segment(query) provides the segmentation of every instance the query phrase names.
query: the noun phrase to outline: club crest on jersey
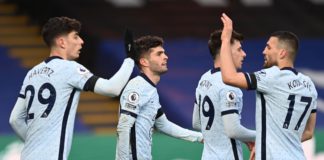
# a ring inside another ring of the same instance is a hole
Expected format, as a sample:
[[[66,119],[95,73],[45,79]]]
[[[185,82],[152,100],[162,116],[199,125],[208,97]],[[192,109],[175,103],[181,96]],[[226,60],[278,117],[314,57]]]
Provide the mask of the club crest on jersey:
[[[229,91],[228,93],[227,91],[226,97],[229,103],[230,102],[235,102],[236,96],[236,95],[233,91]]]
[[[139,94],[135,92],[133,92],[129,94],[128,99],[129,102],[135,104],[133,103],[137,103],[139,99]]]
[[[89,71],[84,67],[81,66],[77,68],[78,73],[82,75],[88,73]]]

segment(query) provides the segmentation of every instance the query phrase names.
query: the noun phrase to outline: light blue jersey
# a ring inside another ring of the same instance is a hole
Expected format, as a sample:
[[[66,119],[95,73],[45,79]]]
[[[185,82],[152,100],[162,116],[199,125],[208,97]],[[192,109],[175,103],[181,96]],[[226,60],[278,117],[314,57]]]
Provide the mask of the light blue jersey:
[[[202,142],[202,134],[198,132],[187,130],[169,121],[163,112],[159,100],[159,96],[155,84],[144,74],[142,74],[129,81],[122,94],[120,100],[120,115],[117,130],[118,136],[116,154],[116,160],[151,160],[152,158],[151,152],[152,148],[152,136],[154,127],[163,133],[173,137],[193,142]]]
[[[317,92],[313,83],[309,77],[302,74],[291,68],[286,68],[280,69],[276,66],[256,72],[253,74],[245,74],[248,83],[249,89],[256,89],[256,128],[257,132],[256,143],[256,159],[260,159],[264,160],[267,159],[275,160],[284,159],[297,160],[305,159],[301,144],[301,138],[311,112],[316,112],[316,106]]]
[[[241,116],[240,115],[242,110],[243,104],[243,96],[242,91],[238,88],[227,85],[223,83],[220,70],[219,68],[209,70],[209,71],[202,75],[200,80],[196,89],[196,104],[199,108],[201,130],[203,134],[204,140],[204,145],[202,157],[203,160],[234,160],[243,159],[241,143],[239,140],[231,139],[226,135],[224,127],[224,123],[222,117],[229,114],[238,114],[240,120]]]
[[[130,146],[125,146],[130,148],[130,152],[125,154],[130,154],[131,159],[152,159],[151,152],[152,139],[153,129],[156,119],[157,118],[162,115],[161,105],[160,105],[158,93],[154,83],[147,78],[144,74],[142,74],[129,81],[122,94],[120,99],[121,113],[128,114],[132,114],[132,116],[136,118],[135,125],[131,128],[130,139]],[[122,159],[121,157],[116,159]]]
[[[24,80],[19,97],[23,99],[26,108],[27,114],[26,122],[28,131],[26,136],[23,150],[21,156],[21,160],[66,160],[70,150],[71,146],[74,124],[75,115],[80,95],[80,91],[84,89],[86,83],[93,75],[83,66],[73,61],[64,60],[58,57],[52,57],[37,65],[28,72]]]

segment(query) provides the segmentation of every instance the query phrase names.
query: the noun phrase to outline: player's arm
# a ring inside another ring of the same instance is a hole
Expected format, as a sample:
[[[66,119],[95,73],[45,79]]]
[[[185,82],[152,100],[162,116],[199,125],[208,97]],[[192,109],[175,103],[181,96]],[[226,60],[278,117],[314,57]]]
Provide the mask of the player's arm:
[[[221,67],[222,78],[225,84],[226,84],[234,86],[241,88],[247,89],[248,85],[244,74],[240,72],[237,72],[237,71],[234,65],[231,52],[231,42],[230,44],[233,28],[232,20],[225,14],[223,12],[221,19],[224,25],[221,37],[222,43],[220,51],[220,55]]]
[[[199,132],[193,131],[186,129],[183,128],[169,121],[166,116],[162,111],[161,108],[158,112],[156,121],[155,122],[155,127],[161,132],[173,137],[189,141],[194,142],[202,142],[203,140],[202,134]]]
[[[199,107],[197,103],[195,101],[194,106],[193,113],[192,124],[193,128],[198,131],[201,131],[201,124],[199,111]]]
[[[9,120],[9,122],[11,126],[20,139],[24,142],[26,137],[27,127],[26,120],[27,112],[25,108],[25,99],[20,97],[17,100],[15,105],[11,113]]]
[[[253,130],[248,129],[241,125],[239,116],[238,114],[233,112],[234,113],[224,114],[222,112],[222,118],[226,135],[231,138],[239,140],[245,142],[255,142],[256,132]]]
[[[112,96],[118,96],[128,81],[130,77],[134,67],[134,63],[133,59],[129,58],[126,58],[123,63],[120,69],[114,75],[114,76],[109,79],[106,79],[95,76],[93,76],[87,80],[87,81],[83,88],[84,91],[92,91],[99,94],[103,95]]]
[[[116,150],[116,160],[127,160],[131,159],[130,155],[131,141],[131,130],[136,120],[136,114],[133,113],[128,111],[122,110],[120,115],[117,127],[117,132],[118,138]],[[131,147],[135,147],[137,146],[133,146]]]
[[[312,110],[312,113],[311,113],[306,125],[305,129],[303,133],[301,141],[303,142],[312,138],[313,137],[316,121],[316,110]]]
[[[84,92],[85,91],[91,91],[102,95],[113,96],[118,96],[128,81],[130,77],[134,67],[134,60],[132,59],[134,51],[134,45],[132,33],[131,31],[127,30],[125,36],[125,49],[127,58],[124,61],[121,67],[118,71],[118,72],[114,74],[114,76],[107,80],[107,79],[102,78],[95,76],[90,77],[87,81],[83,87]]]

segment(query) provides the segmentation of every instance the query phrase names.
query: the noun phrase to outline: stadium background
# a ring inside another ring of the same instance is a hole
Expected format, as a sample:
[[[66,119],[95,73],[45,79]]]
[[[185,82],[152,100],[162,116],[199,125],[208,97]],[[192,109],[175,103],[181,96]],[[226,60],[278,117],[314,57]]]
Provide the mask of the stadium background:
[[[313,159],[321,159],[320,154],[324,152],[324,117],[324,67],[322,63],[324,59],[323,51],[324,43],[324,0],[180,0],[54,0],[0,0],[0,101],[0,159],[4,159],[19,150],[20,144],[9,125],[8,121],[11,110],[15,102],[23,79],[28,69],[39,62],[49,54],[41,39],[39,32],[41,26],[49,17],[58,16],[67,16],[78,19],[83,23],[81,35],[85,42],[79,61],[97,75],[108,78],[117,71],[124,57],[122,35],[126,26],[134,30],[136,37],[146,34],[152,34],[162,36],[165,40],[165,47],[169,57],[169,72],[163,76],[158,87],[163,108],[170,120],[186,128],[191,128],[191,119],[194,100],[194,91],[201,74],[212,67],[212,62],[208,53],[207,44],[209,33],[215,29],[222,27],[219,17],[222,12],[226,12],[233,18],[235,29],[245,35],[243,49],[248,53],[243,67],[245,71],[253,71],[261,68],[263,61],[262,52],[269,34],[276,30],[291,30],[299,36],[301,41],[299,54],[295,66],[298,70],[313,78],[319,93],[315,143],[314,148],[307,148],[315,153]],[[89,93],[84,93],[81,99],[75,126],[75,134],[70,159],[113,159],[115,151],[115,129],[117,120],[118,100],[100,96]],[[156,133],[153,139],[153,159],[199,159],[202,149],[202,145],[189,143]],[[255,99],[254,92],[244,90],[244,105],[242,123],[249,128],[254,128]],[[139,72],[136,70],[133,75]]]

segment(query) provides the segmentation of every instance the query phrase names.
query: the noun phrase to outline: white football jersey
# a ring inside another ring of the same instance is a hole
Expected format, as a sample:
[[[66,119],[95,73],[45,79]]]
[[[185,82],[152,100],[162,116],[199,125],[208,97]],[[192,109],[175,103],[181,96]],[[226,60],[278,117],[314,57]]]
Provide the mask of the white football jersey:
[[[125,146],[127,147],[131,147],[130,152],[132,159],[152,159],[151,151],[153,130],[156,118],[162,115],[161,105],[160,105],[158,92],[153,82],[148,79],[145,74],[140,74],[142,75],[136,77],[129,81],[124,90],[120,98],[120,113],[131,113],[136,119],[135,123],[131,130],[130,141],[131,146]],[[117,150],[118,153],[118,147]]]
[[[71,147],[75,116],[78,103],[79,102],[80,92],[84,88],[86,83],[93,74],[89,72],[86,68],[74,61],[63,60],[59,57],[51,57],[32,68],[27,74],[24,80],[19,96],[24,99],[27,112],[27,116],[26,121],[28,128],[24,146],[21,157],[22,160],[66,160]]]
[[[203,135],[204,141],[204,145],[202,159],[205,160],[232,160],[243,159],[241,143],[239,140],[232,139],[227,136],[225,132],[222,117],[223,115],[232,114],[238,114],[240,118],[243,105],[243,96],[242,91],[238,88],[227,85],[223,83],[219,67],[215,69],[212,69],[203,74],[200,80],[196,89],[196,103],[199,108],[201,127],[201,131]]]
[[[256,143],[256,159],[263,159],[261,160],[270,159],[289,159],[293,160],[300,159],[305,159],[305,158],[301,144],[301,138],[311,112],[316,112],[316,106],[317,92],[313,83],[309,77],[302,74],[291,68],[286,68],[280,69],[276,66],[250,74],[245,74],[250,89],[256,89],[256,128],[257,132]]]

